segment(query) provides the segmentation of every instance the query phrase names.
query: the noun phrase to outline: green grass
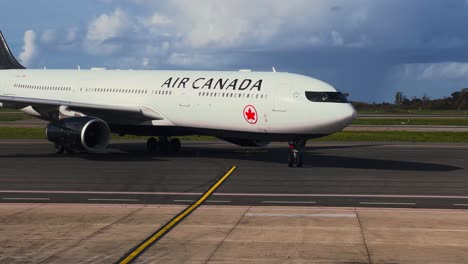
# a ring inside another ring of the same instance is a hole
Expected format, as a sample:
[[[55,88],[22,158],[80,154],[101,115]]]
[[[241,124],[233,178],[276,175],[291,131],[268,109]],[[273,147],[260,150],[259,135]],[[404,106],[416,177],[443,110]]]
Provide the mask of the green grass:
[[[44,139],[45,137],[45,130],[42,128],[15,128],[4,127],[0,128],[0,139]]]
[[[318,139],[318,141],[347,141],[351,142],[362,141],[391,142],[433,142],[456,143],[468,143],[468,132],[411,132],[389,131],[368,132],[354,131],[342,131],[326,137]]]
[[[387,110],[381,109],[374,110],[370,109],[363,109],[361,110],[357,110],[358,114],[400,114],[405,115],[403,114],[414,115],[441,115],[443,114],[448,115],[452,114],[459,115],[468,115],[468,110],[415,110],[395,109],[391,109]]]
[[[468,126],[468,118],[417,118],[409,119],[411,118],[402,119],[404,118],[395,119],[381,118],[383,119],[373,118],[357,118],[353,123],[353,125],[367,125],[371,126],[374,125],[419,125],[442,126]]]
[[[13,112],[22,113],[21,111],[14,109],[0,107],[0,112]]]
[[[400,142],[439,142],[468,143],[468,132],[397,132],[393,131],[371,132],[347,131],[343,131],[317,140],[318,141],[348,141],[352,142],[359,141]],[[0,139],[45,139],[44,129],[40,128],[0,128]],[[190,136],[186,137],[179,137],[183,140],[214,140],[214,137],[204,136]],[[147,137],[126,136],[122,137],[113,134],[113,139],[140,140],[145,141]]]
[[[12,122],[20,120],[23,120],[24,118],[25,117],[17,116],[1,116],[0,114],[0,122]]]
[[[28,118],[35,118],[17,110],[5,108],[0,108],[0,122],[11,122],[20,120]]]

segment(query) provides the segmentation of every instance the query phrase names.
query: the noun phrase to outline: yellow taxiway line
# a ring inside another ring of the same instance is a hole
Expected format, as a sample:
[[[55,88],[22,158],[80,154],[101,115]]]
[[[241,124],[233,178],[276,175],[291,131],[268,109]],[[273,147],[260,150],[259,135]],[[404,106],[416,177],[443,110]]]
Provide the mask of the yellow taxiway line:
[[[206,201],[228,178],[238,167],[234,166],[222,177],[212,186],[196,201],[190,206],[180,213],[146,239],[120,259],[117,263],[122,264],[126,264],[130,263],[134,261],[149,248],[168,233],[173,228],[184,219],[188,216]]]

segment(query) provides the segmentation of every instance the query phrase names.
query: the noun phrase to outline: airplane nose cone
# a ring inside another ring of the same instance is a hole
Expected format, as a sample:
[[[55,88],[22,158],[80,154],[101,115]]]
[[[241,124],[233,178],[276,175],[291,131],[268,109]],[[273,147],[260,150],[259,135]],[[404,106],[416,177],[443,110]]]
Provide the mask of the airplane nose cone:
[[[357,115],[357,112],[353,106],[351,104],[352,112],[352,120],[356,119]]]
[[[349,103],[349,108],[345,112],[344,116],[344,120],[346,124],[347,125],[351,124],[356,118],[357,116],[357,112],[354,107],[350,104]]]

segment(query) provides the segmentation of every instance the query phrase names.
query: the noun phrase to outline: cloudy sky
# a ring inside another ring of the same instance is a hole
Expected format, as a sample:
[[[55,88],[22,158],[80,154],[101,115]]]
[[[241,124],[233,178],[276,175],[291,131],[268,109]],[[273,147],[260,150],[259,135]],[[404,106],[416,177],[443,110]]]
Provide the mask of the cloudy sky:
[[[17,0],[3,2],[0,26],[12,49],[22,63],[31,68],[76,68],[103,67],[123,69],[156,69],[235,70],[248,68],[258,71],[269,71],[273,65],[277,70],[304,74],[321,79],[350,94],[351,99],[370,102],[392,101],[396,91],[401,90],[410,97],[427,94],[432,98],[442,97],[468,86],[468,0],[209,0],[82,0],[78,1],[46,0],[37,1]]]

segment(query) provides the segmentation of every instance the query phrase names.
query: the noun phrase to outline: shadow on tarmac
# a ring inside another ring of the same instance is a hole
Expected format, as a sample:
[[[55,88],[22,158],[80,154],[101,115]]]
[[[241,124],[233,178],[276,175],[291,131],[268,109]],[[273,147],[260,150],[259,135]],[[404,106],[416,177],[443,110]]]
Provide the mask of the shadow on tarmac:
[[[57,158],[61,159],[65,157],[74,158],[79,158],[93,161],[132,162],[165,162],[172,158],[194,158],[227,159],[286,164],[288,152],[288,147],[246,148],[242,148],[232,145],[222,145],[222,147],[215,147],[220,143],[215,144],[211,143],[203,144],[185,144],[180,153],[174,154],[162,154],[152,155],[146,152],[145,144],[139,143],[129,143],[113,144],[108,147],[112,150],[106,153],[90,154],[85,153],[72,155],[57,155],[53,153],[29,155],[25,154],[0,155],[0,158]],[[379,145],[373,145],[333,146],[325,146],[311,147],[307,148],[304,154],[304,163],[306,167],[338,168],[353,169],[381,170],[434,172],[463,170],[463,168],[449,165],[430,163],[404,161],[404,156],[398,153],[394,154],[403,160],[388,160],[373,158],[363,158],[353,157],[352,148],[374,147]],[[337,156],[321,153],[319,151],[328,149],[350,149],[343,152],[343,156]]]
[[[453,166],[440,164],[389,160],[336,156],[318,153],[319,150],[336,149],[349,149],[379,146],[374,144],[342,146],[326,146],[310,147],[305,150],[304,157],[304,161],[305,165],[313,167],[344,168],[359,169],[382,170],[413,171],[454,171],[463,169],[464,168]],[[288,152],[288,147],[247,148],[242,148],[232,145],[225,145],[228,147],[219,148],[215,148],[197,145],[195,146],[184,146],[183,150],[179,153],[160,156],[156,155],[156,158],[163,157],[206,158],[232,159],[272,163],[277,163],[286,164]],[[145,144],[129,143],[131,144],[115,144],[111,147],[124,151],[123,162],[129,154],[146,157],[152,157],[145,152]],[[117,155],[113,158],[119,158]],[[111,156],[107,156],[113,160]]]

